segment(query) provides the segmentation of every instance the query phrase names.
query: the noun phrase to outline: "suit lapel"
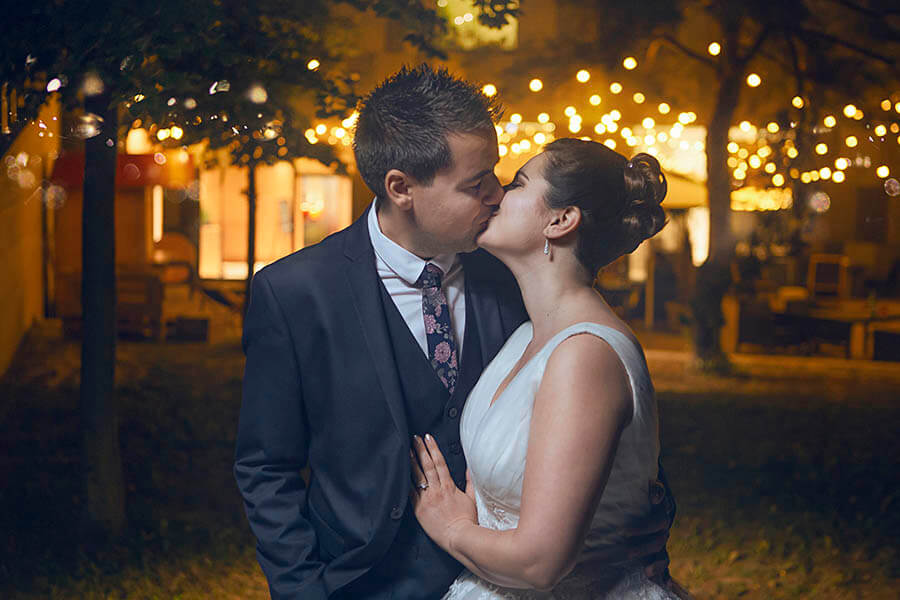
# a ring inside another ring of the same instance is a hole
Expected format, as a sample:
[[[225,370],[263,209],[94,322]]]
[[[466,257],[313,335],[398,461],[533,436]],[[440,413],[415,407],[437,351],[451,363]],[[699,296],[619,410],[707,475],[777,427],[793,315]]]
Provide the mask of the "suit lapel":
[[[349,260],[345,271],[352,296],[363,339],[368,348],[374,369],[399,434],[408,438],[408,427],[396,362],[382,302],[375,262],[374,252],[369,238],[367,222],[368,211],[351,226],[345,246],[345,255]]]

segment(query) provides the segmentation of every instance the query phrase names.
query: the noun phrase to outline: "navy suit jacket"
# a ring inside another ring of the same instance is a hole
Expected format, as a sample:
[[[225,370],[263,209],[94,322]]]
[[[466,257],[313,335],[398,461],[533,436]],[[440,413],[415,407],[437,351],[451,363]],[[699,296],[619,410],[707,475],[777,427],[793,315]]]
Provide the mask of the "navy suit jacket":
[[[407,509],[410,489],[409,459],[410,439],[399,376],[383,307],[373,250],[364,215],[350,227],[262,269],[253,277],[249,307],[244,323],[243,344],[246,360],[234,472],[257,543],[258,559],[266,575],[273,598],[325,599],[364,574],[388,550]],[[476,327],[486,365],[513,331],[527,318],[519,290],[510,272],[496,259],[480,250],[462,256],[468,298],[476,319],[466,327]],[[301,469],[310,466],[309,485],[301,477]]]

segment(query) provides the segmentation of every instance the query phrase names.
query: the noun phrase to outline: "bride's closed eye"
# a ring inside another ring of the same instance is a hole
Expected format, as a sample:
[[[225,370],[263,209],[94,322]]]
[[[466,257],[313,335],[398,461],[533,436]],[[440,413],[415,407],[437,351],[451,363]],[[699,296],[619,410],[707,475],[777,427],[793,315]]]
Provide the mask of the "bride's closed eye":
[[[516,179],[511,182],[503,187],[504,192],[507,192],[518,187],[521,187],[522,184]]]

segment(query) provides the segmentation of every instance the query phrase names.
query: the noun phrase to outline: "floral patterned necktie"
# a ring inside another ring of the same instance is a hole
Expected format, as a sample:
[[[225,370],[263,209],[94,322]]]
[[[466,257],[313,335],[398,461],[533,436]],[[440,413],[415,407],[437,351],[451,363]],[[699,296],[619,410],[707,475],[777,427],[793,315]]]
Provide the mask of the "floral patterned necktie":
[[[451,324],[450,312],[446,297],[441,287],[443,273],[441,269],[432,263],[427,263],[416,283],[417,287],[422,287],[422,306],[428,349],[428,355],[433,368],[441,381],[452,395],[454,391],[458,373],[457,351]]]

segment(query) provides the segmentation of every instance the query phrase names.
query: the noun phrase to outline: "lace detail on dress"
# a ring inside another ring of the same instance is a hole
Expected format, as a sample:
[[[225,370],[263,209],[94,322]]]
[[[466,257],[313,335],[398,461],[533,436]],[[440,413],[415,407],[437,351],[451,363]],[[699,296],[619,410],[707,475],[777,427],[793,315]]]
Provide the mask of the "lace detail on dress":
[[[638,568],[615,580],[573,574],[567,577],[553,590],[548,592],[542,591],[504,588],[480,579],[470,572],[464,571],[450,587],[442,600],[680,600],[675,595],[646,578],[643,568]]]

